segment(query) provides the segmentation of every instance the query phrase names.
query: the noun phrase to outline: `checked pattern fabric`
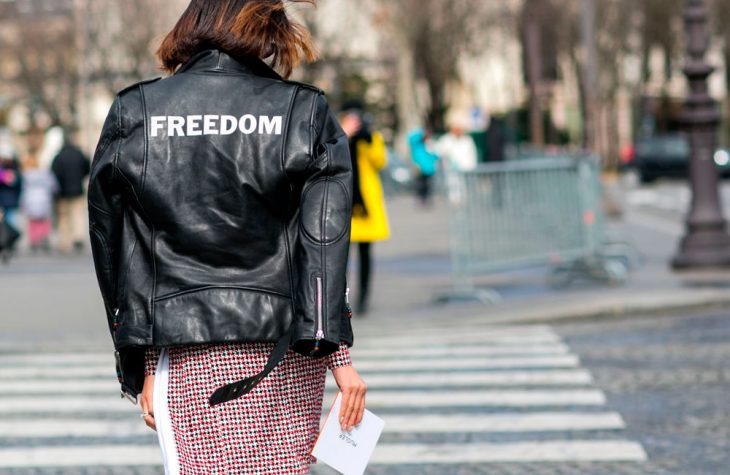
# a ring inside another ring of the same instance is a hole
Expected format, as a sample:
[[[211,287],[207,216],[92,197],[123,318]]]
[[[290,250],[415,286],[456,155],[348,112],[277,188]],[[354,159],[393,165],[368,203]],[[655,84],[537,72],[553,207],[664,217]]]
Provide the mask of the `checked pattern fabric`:
[[[318,433],[324,392],[326,370],[351,364],[349,351],[344,344],[334,355],[319,359],[305,357],[290,351],[276,368],[247,396],[210,408],[208,397],[219,386],[259,372],[266,362],[275,343],[228,343],[173,347],[169,348],[169,373],[168,404],[182,475],[228,475],[234,473],[269,475],[309,473],[309,465],[314,461],[310,454]],[[159,354],[159,349],[149,348],[145,355],[145,375],[154,374]]]

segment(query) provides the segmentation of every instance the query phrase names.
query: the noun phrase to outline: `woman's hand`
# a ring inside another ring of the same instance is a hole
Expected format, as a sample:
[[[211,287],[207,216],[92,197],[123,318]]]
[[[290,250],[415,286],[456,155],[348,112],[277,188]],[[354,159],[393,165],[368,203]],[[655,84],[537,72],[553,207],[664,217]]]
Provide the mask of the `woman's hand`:
[[[358,114],[354,113],[348,113],[342,118],[341,122],[341,126],[343,130],[349,138],[353,137],[359,132],[363,125],[362,120]]]
[[[363,417],[365,406],[365,395],[367,391],[367,386],[353,366],[349,365],[336,368],[333,371],[336,382],[342,394],[342,398],[338,420],[343,431],[351,431],[354,426],[359,425]]]
[[[147,426],[156,431],[156,426],[154,418],[153,400],[154,384],[155,375],[149,375],[145,377],[142,392],[140,396],[140,403],[143,413],[146,413],[150,415],[144,416],[144,420]]]

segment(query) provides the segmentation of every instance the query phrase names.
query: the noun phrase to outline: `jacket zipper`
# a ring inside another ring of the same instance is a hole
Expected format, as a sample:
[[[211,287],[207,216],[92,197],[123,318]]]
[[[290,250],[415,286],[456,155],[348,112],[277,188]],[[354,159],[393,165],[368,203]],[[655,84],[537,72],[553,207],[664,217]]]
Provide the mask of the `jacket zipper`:
[[[351,319],[353,316],[353,314],[349,299],[350,289],[351,288],[347,287],[345,293],[345,307],[347,316]]]
[[[325,338],[323,326],[323,298],[322,277],[318,276],[316,279],[316,316],[317,320],[316,324],[315,341],[315,347],[313,351],[315,352],[319,351],[320,341]]]

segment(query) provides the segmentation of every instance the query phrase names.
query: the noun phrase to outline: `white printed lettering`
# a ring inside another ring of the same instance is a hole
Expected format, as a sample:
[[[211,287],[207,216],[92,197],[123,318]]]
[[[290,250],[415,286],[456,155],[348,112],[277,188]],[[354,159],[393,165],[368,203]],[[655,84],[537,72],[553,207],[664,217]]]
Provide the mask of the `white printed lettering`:
[[[231,135],[237,130],[238,126],[238,120],[236,117],[228,115],[223,115],[221,118],[221,135]]]
[[[216,127],[219,116],[215,115],[204,115],[204,135],[217,135],[220,133]]]
[[[248,135],[252,133],[256,130],[257,121],[255,116],[248,114],[241,117],[239,124],[239,128],[242,133]]]
[[[184,128],[185,122],[185,118],[178,116],[169,116],[168,119],[168,137],[180,136],[185,136]]]
[[[168,117],[162,116],[151,116],[151,137],[158,137],[158,132],[164,129],[164,123]]]
[[[231,135],[238,131],[243,134],[248,135],[256,133],[263,135],[281,135],[283,128],[283,116],[257,116],[250,114],[246,114],[240,117],[229,115],[204,115],[177,116],[151,116],[149,135],[156,138],[167,131],[167,137],[180,137],[210,135]]]
[[[280,116],[271,117],[267,116],[261,116],[259,119],[259,134],[276,135],[280,135],[282,130],[282,117]]]
[[[193,115],[187,117],[187,136],[199,136],[203,133],[200,127],[200,123],[203,119],[202,115]]]

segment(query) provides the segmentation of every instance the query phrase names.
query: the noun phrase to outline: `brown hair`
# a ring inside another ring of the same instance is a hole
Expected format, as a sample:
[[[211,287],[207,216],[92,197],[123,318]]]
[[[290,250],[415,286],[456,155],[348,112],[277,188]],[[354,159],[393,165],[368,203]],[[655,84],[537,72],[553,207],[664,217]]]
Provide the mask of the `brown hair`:
[[[178,66],[185,63],[196,54],[204,50],[213,48],[218,49],[238,59],[255,58],[263,59],[271,57],[271,63],[284,77],[288,77],[294,68],[304,60],[311,62],[317,57],[310,33],[304,26],[291,20],[287,14],[284,0],[192,0],[174,27],[163,40],[157,54],[163,69],[169,73],[174,73]],[[316,0],[285,0],[288,2],[302,2],[316,5]]]

